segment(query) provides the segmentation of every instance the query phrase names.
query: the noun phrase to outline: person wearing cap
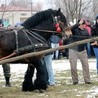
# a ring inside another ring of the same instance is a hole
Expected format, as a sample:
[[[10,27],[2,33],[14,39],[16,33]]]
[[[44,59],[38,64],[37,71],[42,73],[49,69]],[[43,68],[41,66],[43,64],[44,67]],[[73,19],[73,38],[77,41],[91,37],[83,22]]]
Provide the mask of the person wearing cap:
[[[10,64],[2,64],[3,70],[4,75],[6,83],[5,82],[5,86],[10,87],[11,87],[10,80],[10,75],[11,77],[10,70]],[[0,20],[0,27],[1,29],[4,25],[1,19]]]
[[[77,60],[79,59],[81,62],[83,70],[83,75],[85,84],[92,84],[90,78],[89,67],[87,53],[85,47],[86,49],[85,44],[81,44],[81,45],[71,47],[69,50],[69,60],[71,69],[71,73],[73,84],[74,85],[78,84],[79,80],[78,81],[77,66]],[[72,42],[80,41],[89,37],[88,31],[85,29],[85,24],[86,26],[85,20],[82,19],[78,21],[78,23],[73,26],[72,26],[71,30],[72,32],[72,36],[70,40],[69,39],[69,43],[74,43]]]
[[[90,37],[92,32],[91,29],[91,24],[90,20],[86,20],[86,24],[85,29],[88,31],[89,35]],[[89,59],[91,56],[91,46],[89,41],[86,45],[87,53]]]
[[[53,34],[50,38],[51,46],[53,48],[59,47],[59,41],[61,40],[60,36],[56,35]],[[52,59],[58,59],[59,55],[59,50],[55,50],[57,51],[53,52],[52,57]]]
[[[93,48],[96,59],[97,60],[96,65],[97,75],[98,73],[98,41],[95,40],[92,44],[91,42],[91,44]],[[98,16],[96,16],[96,22],[94,26],[92,28],[92,36],[95,37],[93,36],[98,36]]]

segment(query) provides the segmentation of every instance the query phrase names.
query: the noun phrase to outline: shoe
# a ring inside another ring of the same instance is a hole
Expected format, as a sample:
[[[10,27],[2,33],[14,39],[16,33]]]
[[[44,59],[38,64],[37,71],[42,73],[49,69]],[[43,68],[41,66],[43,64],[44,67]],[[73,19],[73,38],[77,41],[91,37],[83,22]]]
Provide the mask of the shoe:
[[[79,83],[77,82],[73,82],[73,85],[77,85]]]
[[[85,84],[93,84],[90,82],[85,82]]]
[[[5,87],[6,86],[7,87],[11,87],[11,84],[10,83],[6,83]]]

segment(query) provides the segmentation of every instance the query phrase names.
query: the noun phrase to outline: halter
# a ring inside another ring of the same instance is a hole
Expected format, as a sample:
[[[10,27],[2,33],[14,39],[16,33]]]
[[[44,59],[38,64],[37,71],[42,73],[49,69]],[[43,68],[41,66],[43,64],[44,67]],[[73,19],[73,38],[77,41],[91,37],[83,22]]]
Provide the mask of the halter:
[[[52,15],[53,20],[56,32],[59,33],[62,31],[62,30],[58,21],[60,16],[55,16],[55,17]]]

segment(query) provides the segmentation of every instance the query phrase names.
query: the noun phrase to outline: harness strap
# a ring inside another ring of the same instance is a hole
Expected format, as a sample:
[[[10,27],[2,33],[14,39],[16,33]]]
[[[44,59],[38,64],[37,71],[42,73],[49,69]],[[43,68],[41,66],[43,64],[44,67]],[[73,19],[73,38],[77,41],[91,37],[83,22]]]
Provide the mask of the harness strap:
[[[27,37],[31,44],[26,46],[20,47],[19,46],[17,43],[17,47],[18,47],[14,52],[17,54],[24,53],[28,51],[28,52],[33,49],[33,51],[36,51],[40,49],[38,48],[47,48],[48,50],[49,46],[50,45],[48,45],[46,40],[42,37],[34,32],[30,30],[25,29],[25,31],[23,28],[22,30]],[[40,42],[36,44],[32,42],[32,41],[28,35],[28,34]],[[15,38],[18,39],[18,37]],[[17,37],[17,32],[16,35]],[[18,40],[17,41],[18,43]]]
[[[12,30],[15,32],[16,42],[16,48],[18,51],[19,47],[18,37],[18,33],[17,30]]]
[[[34,48],[34,51],[35,51],[35,47],[34,47],[34,44],[32,42],[29,36],[27,34],[28,31],[27,30],[26,31],[22,29],[22,30],[25,34],[30,42],[32,47]],[[26,32],[27,31],[27,32]]]
[[[22,29],[23,33],[24,32],[31,44],[32,46],[33,44],[29,36],[28,36],[26,31]]]
[[[29,34],[37,40],[41,42],[41,43],[46,45],[46,43],[49,43],[45,40],[47,39],[45,39],[36,33],[30,30],[27,30],[28,35]],[[49,45],[47,45],[47,46],[48,46]]]

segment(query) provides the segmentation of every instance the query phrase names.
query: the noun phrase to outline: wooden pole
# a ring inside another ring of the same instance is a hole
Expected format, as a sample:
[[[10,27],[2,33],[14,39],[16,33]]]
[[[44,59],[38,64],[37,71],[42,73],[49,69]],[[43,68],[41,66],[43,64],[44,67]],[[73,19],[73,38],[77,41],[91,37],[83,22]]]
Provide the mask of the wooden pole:
[[[45,54],[53,52],[57,50],[60,50],[73,47],[74,46],[75,46],[89,42],[94,42],[92,41],[98,40],[98,37],[94,37],[94,38],[87,39],[80,41],[75,42],[70,44],[61,46],[56,48],[53,48],[41,51],[29,53],[15,57],[14,57],[0,61],[0,64],[9,63],[19,60],[31,57]]]

